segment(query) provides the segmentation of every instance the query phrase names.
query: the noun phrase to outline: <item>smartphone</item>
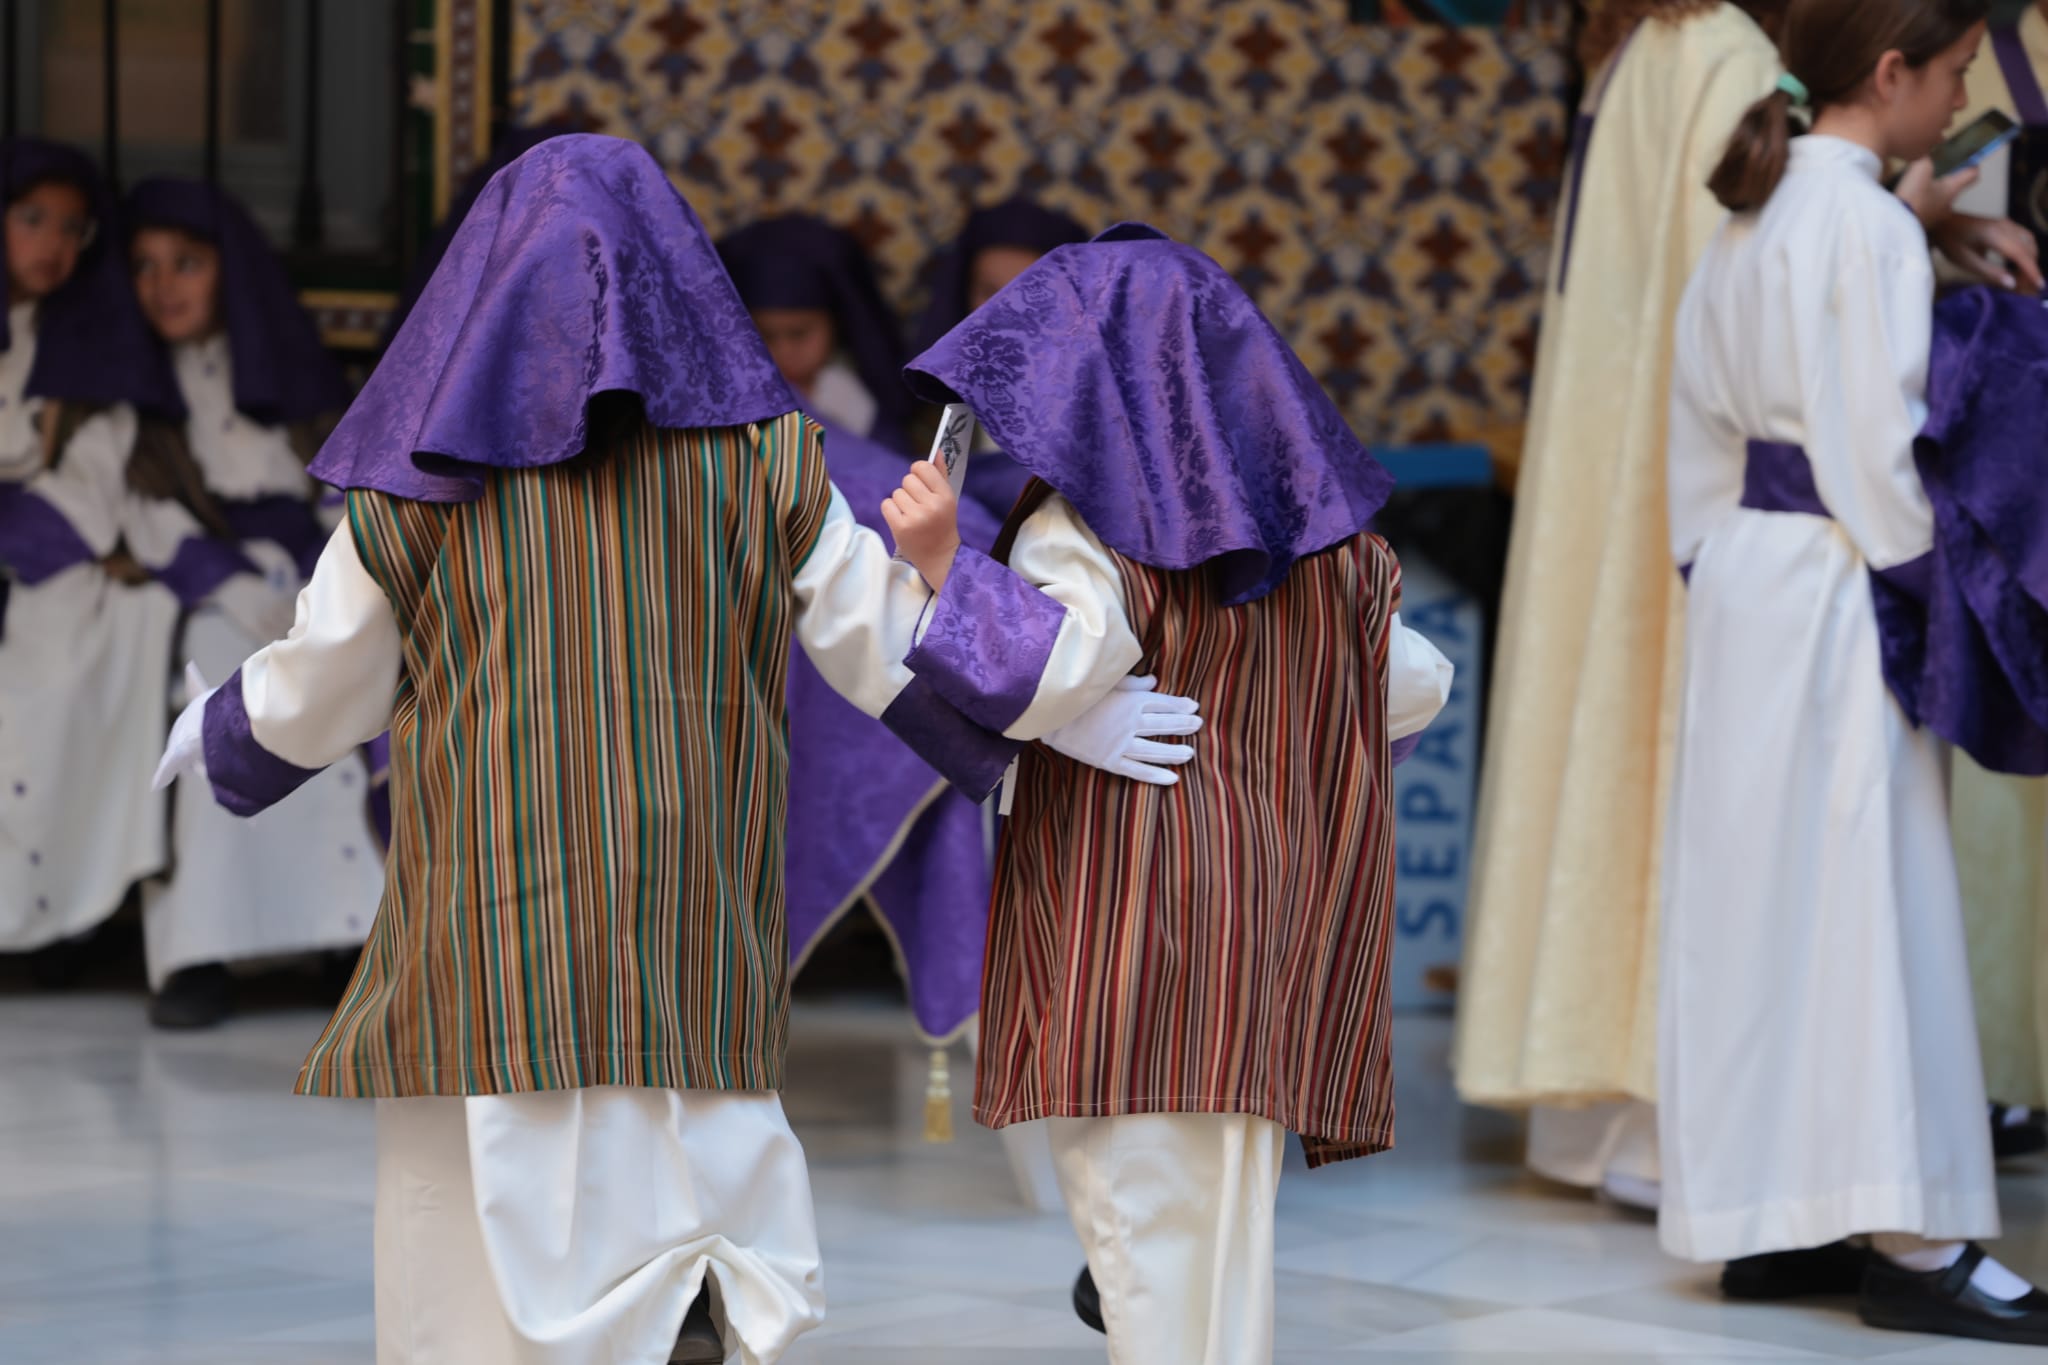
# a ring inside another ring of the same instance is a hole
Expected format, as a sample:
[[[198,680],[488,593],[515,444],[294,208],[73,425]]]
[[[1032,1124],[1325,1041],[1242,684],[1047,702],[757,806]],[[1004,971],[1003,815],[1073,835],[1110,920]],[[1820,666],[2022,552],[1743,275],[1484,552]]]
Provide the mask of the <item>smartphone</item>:
[[[1995,151],[2015,140],[2021,131],[2020,125],[1999,110],[1989,110],[1943,143],[1933,154],[1933,167],[1936,178],[1944,178],[1975,165]]]

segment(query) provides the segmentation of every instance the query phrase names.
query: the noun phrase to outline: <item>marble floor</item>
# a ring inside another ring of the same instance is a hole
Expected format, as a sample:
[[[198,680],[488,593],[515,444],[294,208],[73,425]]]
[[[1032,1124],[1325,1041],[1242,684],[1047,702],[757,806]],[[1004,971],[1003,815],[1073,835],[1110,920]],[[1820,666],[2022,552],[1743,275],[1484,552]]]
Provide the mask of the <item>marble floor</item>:
[[[201,1036],[152,1035],[134,995],[0,993],[0,1361],[8,1365],[367,1365],[371,1360],[371,1124],[367,1106],[294,1099],[284,1091],[320,1019],[310,1012],[258,1013]],[[1719,1302],[1709,1273],[1662,1257],[1649,1222],[1534,1183],[1518,1173],[1516,1124],[1456,1105],[1446,1080],[1447,1020],[1417,1015],[1398,1020],[1401,1145],[1397,1153],[1312,1174],[1296,1164],[1282,1184],[1279,1232],[1279,1361],[1438,1365],[1460,1362],[1782,1362],[1854,1359],[1911,1365],[1980,1365],[2037,1358],[2033,1352],[1866,1331],[1843,1305],[1754,1309]],[[1026,1211],[999,1142],[969,1125],[948,1147],[921,1142],[925,1061],[896,1006],[855,1002],[799,1005],[787,1107],[812,1160],[832,1317],[785,1359],[797,1365],[1080,1365],[1105,1359],[1100,1340],[1073,1320],[1066,1295],[1080,1256],[1062,1215]],[[2048,1166],[2009,1171],[2003,1187],[2011,1232],[1998,1253],[2039,1280],[2048,1274]]]

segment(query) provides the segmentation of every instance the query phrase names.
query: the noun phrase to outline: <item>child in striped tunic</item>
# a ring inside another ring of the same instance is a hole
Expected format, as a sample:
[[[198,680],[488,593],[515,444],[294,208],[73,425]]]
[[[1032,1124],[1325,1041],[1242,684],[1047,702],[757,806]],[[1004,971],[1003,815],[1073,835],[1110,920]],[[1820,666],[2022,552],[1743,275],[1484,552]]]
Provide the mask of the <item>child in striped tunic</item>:
[[[974,1112],[991,1127],[1048,1118],[1060,1183],[1099,1291],[1113,1361],[1250,1365],[1272,1354],[1273,1210],[1285,1131],[1300,1132],[1312,1165],[1377,1152],[1393,1141],[1387,986],[1393,880],[1391,743],[1421,731],[1448,696],[1449,663],[1398,623],[1399,565],[1368,527],[1392,483],[1251,301],[1212,260],[1130,224],[1046,255],[910,366],[912,385],[933,401],[966,401],[1005,452],[1035,475],[996,549],[1013,570],[1054,597],[1111,603],[1105,624],[1159,686],[1201,702],[1207,735],[1176,783],[1118,782],[1105,768],[1162,754],[1112,725],[1093,749],[1077,733],[1023,754],[996,874]],[[1134,713],[1148,705],[1147,681],[1119,693]]]
[[[905,560],[858,524],[827,477],[819,432],[775,370],[695,217],[643,149],[581,134],[549,140],[506,168],[484,192],[376,373],[311,470],[348,494],[348,520],[322,552],[290,637],[258,653],[178,720],[163,774],[201,769],[230,811],[257,811],[388,726],[394,831],[384,898],[354,981],[300,1074],[301,1093],[378,1099],[377,1293],[381,1360],[549,1365],[677,1360],[771,1362],[823,1315],[822,1277],[803,1155],[779,1104],[788,1013],[783,820],[787,791],[784,685],[792,635],[831,684],[949,773],[985,792],[1001,771],[1002,751],[982,737],[1030,705],[1037,734],[1077,721],[1136,659],[1088,602],[1064,606],[959,542],[951,490],[931,465],[916,466],[883,511]]]

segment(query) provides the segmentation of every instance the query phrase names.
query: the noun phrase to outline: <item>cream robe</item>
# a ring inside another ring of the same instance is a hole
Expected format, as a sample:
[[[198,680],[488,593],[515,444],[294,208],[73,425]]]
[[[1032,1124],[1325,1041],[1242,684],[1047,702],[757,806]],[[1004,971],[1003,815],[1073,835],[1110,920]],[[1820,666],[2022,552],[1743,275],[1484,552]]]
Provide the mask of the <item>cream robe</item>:
[[[1914,464],[1931,342],[1933,270],[1921,225],[1878,181],[1878,155],[1841,139],[1811,135],[1794,141],[1785,179],[1761,214],[1733,219],[1716,238],[1691,282],[1678,320],[1670,431],[1670,506],[1674,559],[1692,566],[1683,697],[1665,882],[1660,1030],[1661,1241],[1672,1254],[1704,1262],[1828,1243],[1855,1233],[1904,1232],[1941,1240],[1995,1237],[1999,1222],[1939,739],[1909,723],[1883,681],[1871,575],[1914,563],[1932,550],[1934,517]],[[1801,445],[1827,516],[1743,507],[1748,440]]]
[[[1969,944],[1976,1011],[1989,1093],[2008,1103],[2048,1104],[2042,1061],[2048,1053],[2048,993],[2040,989],[2048,956],[2048,858],[2044,858],[2044,829],[2048,829],[2048,780],[1991,774],[1959,752],[1954,759],[1951,816]],[[1968,76],[1969,107],[1952,126],[1958,128],[1994,107],[2015,118],[2018,111],[1988,38]],[[2008,203],[2011,153],[2002,151],[1985,160],[1981,182],[1958,201],[1961,208],[1989,216],[2004,216]],[[2048,90],[2048,18],[2037,5],[2026,10],[2019,24],[2020,37],[2044,90]]]
[[[1655,1096],[1656,903],[1681,651],[1682,589],[1670,562],[1665,520],[1665,432],[1673,321],[1687,277],[1724,214],[1704,186],[1744,108],[1771,89],[1779,70],[1774,46],[1743,12],[1729,4],[1679,23],[1647,22],[1614,65],[1585,161],[1568,278],[1562,291],[1553,265],[1513,533],[1491,703],[1455,1061],[1458,1088],[1467,1101],[1507,1106]]]

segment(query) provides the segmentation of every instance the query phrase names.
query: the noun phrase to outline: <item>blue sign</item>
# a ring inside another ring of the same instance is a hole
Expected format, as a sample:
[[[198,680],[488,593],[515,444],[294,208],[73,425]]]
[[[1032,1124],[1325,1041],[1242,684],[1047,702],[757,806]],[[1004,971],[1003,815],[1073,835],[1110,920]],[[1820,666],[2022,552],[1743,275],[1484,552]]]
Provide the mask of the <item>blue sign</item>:
[[[1482,699],[1478,696],[1483,626],[1479,606],[1417,554],[1403,557],[1403,624],[1427,637],[1453,664],[1457,672],[1448,703],[1421,739],[1418,749],[1394,773],[1396,821],[1396,937],[1392,967],[1392,1003],[1395,1008],[1450,1003],[1460,956],[1471,859],[1476,795],[1477,739]]]

